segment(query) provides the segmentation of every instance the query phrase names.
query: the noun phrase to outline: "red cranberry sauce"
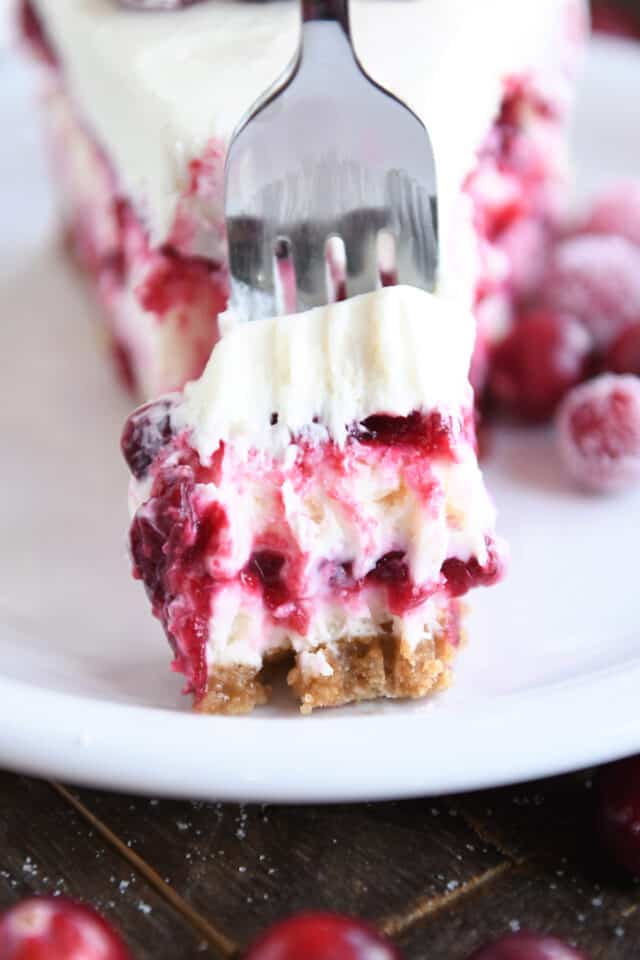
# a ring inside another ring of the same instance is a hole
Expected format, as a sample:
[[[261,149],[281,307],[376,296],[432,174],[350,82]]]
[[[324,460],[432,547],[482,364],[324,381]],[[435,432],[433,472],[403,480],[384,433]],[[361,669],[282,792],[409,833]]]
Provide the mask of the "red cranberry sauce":
[[[250,603],[259,601],[272,627],[305,636],[318,601],[332,601],[345,606],[356,605],[373,590],[380,590],[391,614],[400,616],[422,605],[431,595],[454,599],[478,584],[494,583],[501,571],[494,545],[488,541],[489,562],[447,560],[436,583],[414,583],[403,548],[387,552],[364,576],[354,577],[352,562],[327,561],[318,568],[305,553],[294,530],[288,525],[282,489],[286,481],[302,496],[322,493],[366,531],[371,519],[354,498],[355,477],[362,468],[384,469],[401,476],[423,503],[426,511],[441,509],[441,493],[432,470],[433,461],[455,461],[454,427],[439,416],[371,417],[354,429],[343,449],[330,442],[319,445],[300,439],[296,462],[290,467],[257,453],[236,460],[232,449],[221,445],[209,465],[201,464],[186,435],[171,436],[171,397],[137,410],[126,424],[122,440],[123,453],[136,480],[151,480],[150,498],[136,511],[129,536],[135,576],[143,580],[155,615],[162,621],[175,653],[174,667],[188,676],[188,689],[200,699],[207,687],[206,647],[217,594],[240,587]],[[233,531],[235,518],[228,514],[224,496],[214,500],[215,490],[227,486],[238,492],[257,481],[268,508],[263,527],[255,530],[249,557],[239,559]],[[458,627],[451,621],[451,636],[454,643]],[[473,430],[470,418],[463,429]]]
[[[350,429],[350,438],[364,445],[413,448],[418,459],[427,456],[455,460],[459,443],[461,438],[467,442],[475,444],[474,422],[472,414],[467,414],[461,424],[446,418],[438,410],[426,415],[417,411],[403,417],[384,414],[373,415]]]
[[[58,58],[45,29],[44,25],[31,0],[21,0],[18,14],[20,31],[24,39],[36,56],[53,68],[57,68],[59,64]]]
[[[480,270],[475,292],[475,306],[479,329],[476,349],[481,354],[474,364],[474,387],[481,392],[487,369],[486,355],[489,343],[496,337],[497,328],[507,320],[516,305],[529,299],[542,281],[551,246],[553,228],[559,217],[563,184],[554,149],[561,154],[563,133],[561,109],[540,94],[531,79],[525,76],[514,76],[505,80],[503,101],[496,121],[478,154],[476,166],[465,181],[464,190],[471,201],[473,222],[477,232]]]
[[[187,690],[201,697],[206,689],[207,677],[206,652],[214,582],[208,570],[208,557],[216,553],[227,525],[227,515],[217,502],[206,503],[197,488],[200,471],[197,457],[186,452],[183,459],[155,471],[150,500],[136,512],[130,530],[130,546],[135,576],[143,580],[155,615],[162,622],[175,654],[174,668],[187,676]]]
[[[179,253],[174,246],[165,245],[155,254],[153,267],[138,290],[138,296],[143,308],[155,314],[160,318],[172,310],[184,311],[209,298],[213,299],[217,314],[225,305],[224,294],[212,280],[218,273],[219,267],[206,258],[195,256],[186,256]]]

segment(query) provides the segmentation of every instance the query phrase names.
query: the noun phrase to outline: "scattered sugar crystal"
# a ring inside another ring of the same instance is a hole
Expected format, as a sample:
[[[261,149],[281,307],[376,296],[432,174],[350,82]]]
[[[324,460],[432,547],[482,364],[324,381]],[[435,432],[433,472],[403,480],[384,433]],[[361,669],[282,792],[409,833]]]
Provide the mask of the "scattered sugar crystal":
[[[119,884],[119,889],[120,893],[125,893],[128,888],[130,884],[130,881],[125,880],[121,880]]]
[[[593,897],[591,901],[592,905],[597,908],[601,906],[603,902],[602,897]]]
[[[138,904],[138,910],[146,915],[150,914],[152,910],[152,906],[148,904],[141,900]]]
[[[509,922],[509,924],[510,930],[515,933],[519,931],[520,929],[520,924],[519,920],[515,919],[514,919]]]
[[[185,831],[189,829],[189,825],[187,822],[183,821],[177,821],[176,824],[179,831]]]
[[[446,884],[447,890],[452,891],[456,890],[460,885],[458,880],[451,880]]]

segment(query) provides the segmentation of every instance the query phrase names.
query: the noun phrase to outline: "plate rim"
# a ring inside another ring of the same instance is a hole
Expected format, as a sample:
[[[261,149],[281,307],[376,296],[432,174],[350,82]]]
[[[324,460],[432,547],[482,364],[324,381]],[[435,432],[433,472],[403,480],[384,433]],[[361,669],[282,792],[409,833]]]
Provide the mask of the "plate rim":
[[[12,679],[0,671],[0,765],[16,772],[109,790],[188,799],[280,803],[324,803],[387,800],[484,789],[567,772],[640,751],[640,713],[637,708],[640,673],[640,650],[637,657],[597,673],[597,685],[590,672],[523,691],[457,704],[455,716],[440,714],[435,701],[397,712],[392,705],[375,714],[355,708],[303,717],[293,724],[291,716],[204,717],[190,712],[100,699]],[[602,56],[622,55],[640,68],[640,46],[608,38],[593,43]],[[339,778],[335,775],[334,729],[338,727],[342,765]],[[267,733],[284,723],[288,732],[270,739]],[[301,753],[311,754],[314,764],[299,762]],[[447,744],[447,733],[459,752],[455,756]],[[259,737],[263,738],[260,751],[254,748]],[[567,717],[566,702],[570,698],[571,714]]]

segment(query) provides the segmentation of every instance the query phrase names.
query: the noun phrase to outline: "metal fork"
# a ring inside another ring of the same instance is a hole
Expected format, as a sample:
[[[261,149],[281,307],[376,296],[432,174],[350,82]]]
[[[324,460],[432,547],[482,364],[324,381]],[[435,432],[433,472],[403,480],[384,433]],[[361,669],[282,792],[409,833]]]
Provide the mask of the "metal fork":
[[[419,118],[400,100],[374,82],[363,70],[352,47],[347,0],[302,0],[302,32],[297,56],[282,78],[256,103],[231,140],[226,164],[225,207],[231,280],[231,303],[247,320],[319,306],[339,296],[330,282],[327,257],[338,237],[344,245],[345,273],[340,293],[350,296],[371,291],[381,285],[380,243],[395,249],[395,262],[384,282],[402,282],[432,291],[436,281],[438,238],[435,160],[428,133]]]

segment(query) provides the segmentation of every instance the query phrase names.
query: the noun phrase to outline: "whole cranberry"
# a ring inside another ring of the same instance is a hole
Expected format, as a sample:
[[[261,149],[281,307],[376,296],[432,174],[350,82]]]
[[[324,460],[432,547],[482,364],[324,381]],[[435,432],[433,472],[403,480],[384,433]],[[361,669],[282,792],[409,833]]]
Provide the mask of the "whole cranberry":
[[[632,376],[605,374],[575,388],[567,395],[558,412],[557,421],[557,434],[560,453],[569,473],[578,485],[593,492],[618,492],[640,484],[640,379]]]
[[[469,960],[588,960],[585,954],[572,947],[566,943],[552,936],[535,934],[523,931],[506,935],[493,943],[480,948],[472,954]]]
[[[131,960],[131,954],[119,936],[101,916],[89,907],[69,900],[63,897],[31,897],[12,907],[0,917],[0,957],[4,960]]]
[[[616,182],[606,188],[594,201],[589,212],[580,227],[583,232],[624,237],[633,244],[640,246],[640,179],[631,179]]]
[[[395,946],[371,928],[353,919],[329,913],[307,913],[280,922],[261,935],[249,948],[244,960],[372,960],[400,960],[400,955]]]
[[[640,877],[640,755],[606,766],[599,772],[597,786],[599,805],[599,817],[601,836],[608,851],[616,862],[633,874]]]
[[[640,321],[628,326],[611,345],[606,354],[604,360],[605,369],[614,373],[626,373],[640,376]]]
[[[586,376],[590,362],[592,341],[580,322],[570,315],[546,309],[538,309],[527,313],[516,320],[514,327],[504,340],[494,349],[489,382],[492,395],[508,410],[525,419],[532,421],[543,421],[550,418],[565,393]]]
[[[591,333],[597,346],[604,350],[628,326],[640,317],[640,248],[621,236],[606,236],[587,235],[572,237],[557,244],[545,283],[544,298],[553,308],[571,314],[583,322]]]

